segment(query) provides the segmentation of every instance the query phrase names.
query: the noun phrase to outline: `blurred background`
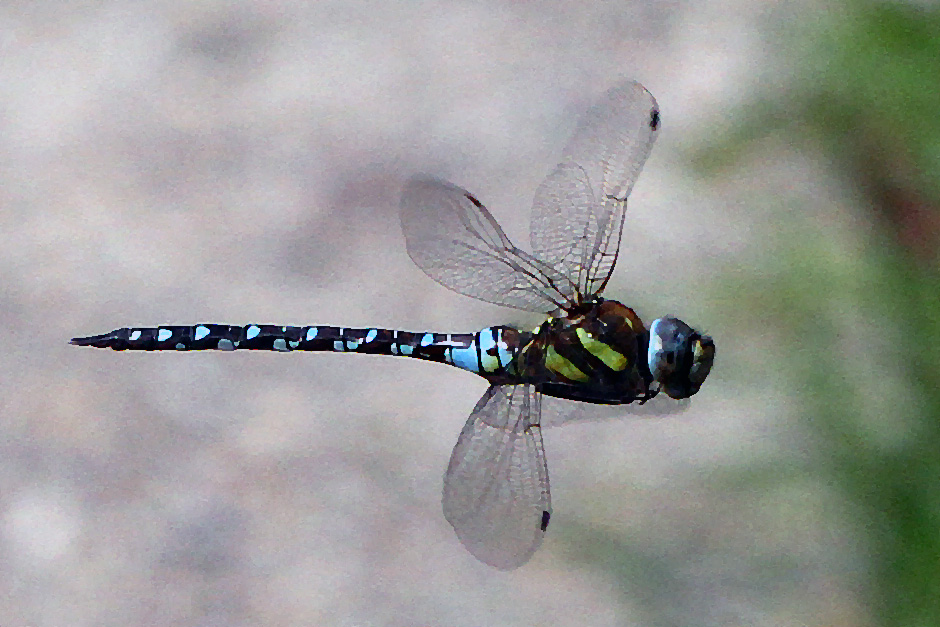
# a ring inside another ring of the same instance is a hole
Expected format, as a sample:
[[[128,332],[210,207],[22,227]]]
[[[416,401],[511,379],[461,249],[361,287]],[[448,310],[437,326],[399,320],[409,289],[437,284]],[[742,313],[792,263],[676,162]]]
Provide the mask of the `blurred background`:
[[[613,625],[940,625],[940,210],[940,9],[935,2],[475,2],[164,2],[5,2],[0,8],[0,318],[4,327],[0,398],[0,625]],[[424,276],[408,259],[396,216],[400,185],[415,171],[446,177],[481,197],[516,241],[526,243],[531,197],[556,160],[579,115],[607,88],[623,78],[637,78],[658,98],[663,130],[633,194],[619,266],[606,293],[634,307],[645,321],[672,313],[715,336],[716,368],[690,410],[679,417],[580,424],[545,432],[555,511],[544,545],[528,565],[506,574],[478,563],[462,548],[440,511],[441,478],[457,435],[486,383],[462,371],[410,360],[344,355],[208,353],[118,353],[70,347],[67,339],[127,326],[208,322],[336,325],[464,332],[503,322],[535,326],[539,319],[450,293]]]

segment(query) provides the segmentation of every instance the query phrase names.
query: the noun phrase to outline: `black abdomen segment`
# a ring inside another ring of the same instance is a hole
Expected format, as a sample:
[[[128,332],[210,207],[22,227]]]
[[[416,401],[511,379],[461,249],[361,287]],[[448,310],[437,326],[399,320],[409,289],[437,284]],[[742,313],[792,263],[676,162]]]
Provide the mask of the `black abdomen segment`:
[[[101,335],[72,339],[71,344],[118,350],[138,350],[147,351],[170,350],[180,351],[203,350],[246,350],[340,352],[404,356],[449,364],[481,374],[494,374],[502,371],[512,361],[504,356],[495,357],[492,347],[502,340],[504,328],[494,327],[477,333],[451,334],[398,331],[383,329],[357,329],[328,326],[297,326],[200,324],[192,326],[165,326],[149,328],[123,328]]]

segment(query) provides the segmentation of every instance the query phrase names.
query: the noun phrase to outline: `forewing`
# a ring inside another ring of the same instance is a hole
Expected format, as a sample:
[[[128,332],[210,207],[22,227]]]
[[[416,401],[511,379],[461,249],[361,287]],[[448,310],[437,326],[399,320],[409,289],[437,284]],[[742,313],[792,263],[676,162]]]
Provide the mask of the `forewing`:
[[[567,296],[572,292],[568,278],[514,246],[490,213],[473,195],[458,186],[437,179],[417,177],[408,181],[403,190],[401,202],[401,223],[410,257],[425,273],[446,287],[459,293],[492,303],[531,311],[548,312],[571,304]]]
[[[462,543],[476,558],[499,569],[510,570],[526,563],[541,544],[551,513],[549,483],[539,422],[541,395],[530,385],[490,387],[477,404],[461,433],[445,475],[443,498],[443,511]]]
[[[613,270],[619,248],[627,199],[648,156],[659,129],[659,108],[653,96],[640,84],[630,81],[612,88],[585,114],[565,149],[563,160],[539,187],[535,196],[530,237],[535,256],[576,280],[577,289],[585,296],[601,291]]]

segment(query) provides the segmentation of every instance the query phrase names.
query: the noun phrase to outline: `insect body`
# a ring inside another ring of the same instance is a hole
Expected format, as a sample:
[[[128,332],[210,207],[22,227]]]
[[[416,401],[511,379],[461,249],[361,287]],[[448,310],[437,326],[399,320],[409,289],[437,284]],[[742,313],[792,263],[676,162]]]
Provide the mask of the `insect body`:
[[[631,308],[601,296],[617,261],[628,196],[660,128],[659,110],[653,97],[637,82],[626,82],[609,90],[585,116],[565,150],[564,158],[536,191],[530,236],[533,254],[515,247],[480,200],[465,190],[442,180],[418,177],[407,182],[401,199],[401,220],[409,256],[427,275],[456,292],[488,302],[551,315],[532,332],[499,325],[473,333],[449,334],[321,326],[230,325],[208,324],[119,329],[102,335],[72,339],[73,344],[120,350],[249,350],[347,352],[404,356],[453,365],[485,377],[491,385],[472,411],[453,452],[444,478],[443,511],[464,545],[475,557],[497,568],[512,569],[526,562],[540,545],[551,516],[550,490],[541,434],[542,395],[597,405],[621,405],[625,411],[651,401],[681,403],[699,391],[711,368],[716,350],[713,341],[672,316],[657,318],[647,328]]]

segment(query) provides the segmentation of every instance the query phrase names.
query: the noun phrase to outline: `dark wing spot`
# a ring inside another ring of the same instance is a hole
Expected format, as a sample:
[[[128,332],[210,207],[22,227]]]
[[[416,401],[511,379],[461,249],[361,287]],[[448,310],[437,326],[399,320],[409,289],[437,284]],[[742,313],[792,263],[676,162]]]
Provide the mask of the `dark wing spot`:
[[[658,130],[660,123],[660,114],[658,109],[655,108],[651,110],[650,119],[649,123],[651,130],[655,131]]]
[[[465,192],[465,197],[473,203],[476,207],[481,208],[483,207],[482,203],[475,197],[471,194],[469,192]]]
[[[542,518],[540,527],[542,532],[546,530],[549,523],[550,517],[550,512],[546,511],[542,511]]]

